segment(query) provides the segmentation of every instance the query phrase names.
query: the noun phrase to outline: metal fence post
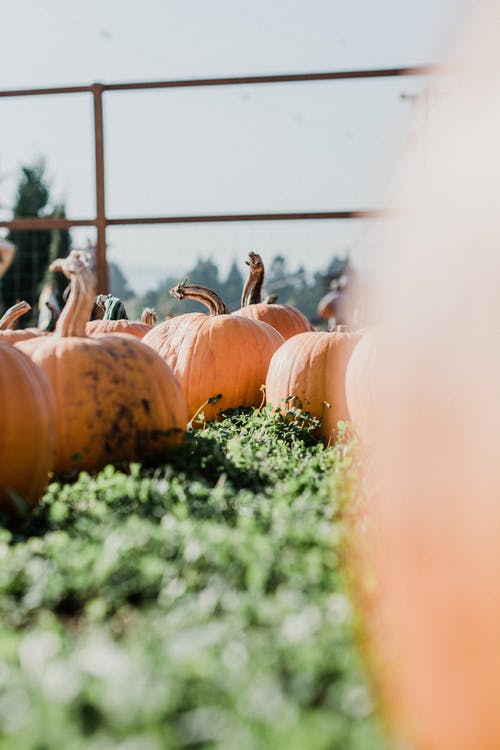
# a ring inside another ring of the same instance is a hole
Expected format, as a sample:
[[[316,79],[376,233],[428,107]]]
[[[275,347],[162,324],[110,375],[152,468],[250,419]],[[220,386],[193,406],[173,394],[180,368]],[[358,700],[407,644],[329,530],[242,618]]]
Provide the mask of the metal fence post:
[[[106,225],[104,167],[104,145],[103,122],[103,109],[102,104],[103,84],[94,83],[92,87],[94,110],[95,152],[96,205],[96,217],[97,235],[96,258],[97,289],[98,293],[107,293],[109,285],[106,252]]]

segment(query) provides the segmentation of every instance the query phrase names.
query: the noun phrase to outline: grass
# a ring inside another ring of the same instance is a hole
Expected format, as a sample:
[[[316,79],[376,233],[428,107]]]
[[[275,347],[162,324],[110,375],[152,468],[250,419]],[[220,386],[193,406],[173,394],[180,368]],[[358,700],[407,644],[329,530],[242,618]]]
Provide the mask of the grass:
[[[237,411],[223,421],[190,433],[185,444],[163,468],[107,467],[96,478],[82,473],[75,481],[54,481],[36,511],[18,522],[5,518],[0,533],[0,746],[8,750],[155,750],[189,748],[241,750],[382,750],[383,744],[364,675],[354,645],[352,608],[343,585],[341,508],[350,498],[355,455],[346,438],[327,450],[313,438],[314,424],[293,423],[266,410],[250,412]]]

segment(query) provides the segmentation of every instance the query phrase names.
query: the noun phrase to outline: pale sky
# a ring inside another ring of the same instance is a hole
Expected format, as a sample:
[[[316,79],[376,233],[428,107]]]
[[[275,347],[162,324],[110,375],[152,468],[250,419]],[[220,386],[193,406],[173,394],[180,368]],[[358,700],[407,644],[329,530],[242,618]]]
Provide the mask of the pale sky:
[[[418,79],[389,79],[137,92],[105,94],[107,216],[354,209],[380,206],[395,159],[402,149],[414,148],[426,123],[421,109],[411,100],[400,96],[423,90],[429,82]],[[88,83],[404,66],[445,60],[447,41],[469,0],[162,0],[17,0],[13,3],[3,0],[0,89]],[[251,248],[270,259],[277,252],[287,255],[292,268],[303,262],[312,271],[325,265],[334,253],[344,254],[348,248],[360,267],[374,262],[370,238],[374,222],[321,221],[120,228],[108,229],[109,257],[118,261],[136,289],[145,290],[169,273],[182,273],[199,256],[211,256],[226,270],[234,257],[242,263]],[[55,199],[65,201],[69,217],[92,217],[94,210],[94,171],[91,97],[86,95],[0,99],[0,211],[8,217],[20,164],[45,156]],[[92,236],[86,229],[73,232],[76,243]]]

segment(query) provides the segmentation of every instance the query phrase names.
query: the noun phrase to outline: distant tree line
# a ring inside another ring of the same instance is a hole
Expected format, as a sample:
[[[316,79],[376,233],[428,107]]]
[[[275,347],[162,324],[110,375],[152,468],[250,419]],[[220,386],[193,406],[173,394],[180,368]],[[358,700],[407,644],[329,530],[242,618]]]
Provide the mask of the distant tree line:
[[[266,268],[264,291],[264,296],[269,294],[278,295],[277,303],[293,305],[298,308],[313,322],[319,323],[316,310],[319,300],[328,290],[331,279],[340,277],[346,264],[346,259],[335,255],[325,269],[315,272],[310,279],[303,265],[293,272],[285,256],[279,253],[269,260],[263,257]],[[206,259],[199,258],[192,269],[188,271],[186,275],[192,283],[209,287],[218,293],[232,312],[240,307],[242,290],[246,280],[247,267],[242,259],[241,263],[233,262],[226,277],[222,275],[218,266],[212,258]],[[127,308],[130,312],[130,317],[137,317],[144,307],[155,307],[161,320],[167,316],[193,311],[206,310],[200,304],[189,300],[180,301],[170,295],[169,290],[176,285],[179,280],[178,276],[167,276],[156,288],[141,295],[129,297],[127,301]]]

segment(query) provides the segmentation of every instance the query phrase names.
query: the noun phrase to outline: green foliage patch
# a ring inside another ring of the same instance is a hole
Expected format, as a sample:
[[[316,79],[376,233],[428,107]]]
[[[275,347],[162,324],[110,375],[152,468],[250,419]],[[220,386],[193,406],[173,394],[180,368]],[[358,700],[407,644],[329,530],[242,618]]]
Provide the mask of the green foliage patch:
[[[94,478],[82,473],[77,480],[52,482],[40,506],[29,516],[15,522],[6,518],[0,533],[0,728],[1,748],[35,750],[161,750],[165,748],[218,748],[226,750],[375,750],[383,748],[368,689],[354,649],[352,609],[342,585],[342,505],[350,498],[354,451],[345,438],[327,450],[313,438],[314,424],[293,423],[267,409],[251,412],[237,411],[223,421],[192,432],[165,467],[147,471],[138,466],[107,468]]]

